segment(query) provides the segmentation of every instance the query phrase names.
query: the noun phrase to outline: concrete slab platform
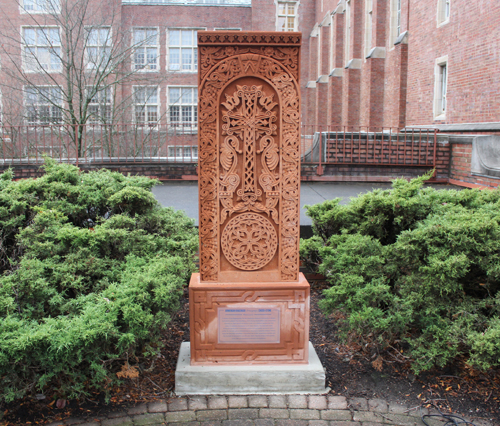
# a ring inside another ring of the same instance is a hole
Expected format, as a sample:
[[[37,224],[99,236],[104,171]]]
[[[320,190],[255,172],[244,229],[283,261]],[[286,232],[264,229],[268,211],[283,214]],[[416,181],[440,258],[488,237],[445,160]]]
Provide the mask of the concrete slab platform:
[[[294,365],[242,365],[208,366],[190,366],[190,342],[183,342],[180,349],[175,376],[175,394],[180,395],[220,395],[229,394],[233,395],[264,394],[323,394],[329,391],[325,386],[325,372],[312,344],[309,341],[309,363]]]

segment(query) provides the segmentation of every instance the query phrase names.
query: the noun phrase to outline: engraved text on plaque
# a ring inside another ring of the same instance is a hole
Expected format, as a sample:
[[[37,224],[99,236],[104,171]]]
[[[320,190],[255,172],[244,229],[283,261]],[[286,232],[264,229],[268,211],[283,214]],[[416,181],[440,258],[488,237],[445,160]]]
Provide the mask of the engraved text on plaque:
[[[280,312],[279,308],[243,308],[236,307],[232,308],[218,308],[218,343],[223,343],[232,344],[236,343],[243,344],[255,344],[276,343],[280,343]]]

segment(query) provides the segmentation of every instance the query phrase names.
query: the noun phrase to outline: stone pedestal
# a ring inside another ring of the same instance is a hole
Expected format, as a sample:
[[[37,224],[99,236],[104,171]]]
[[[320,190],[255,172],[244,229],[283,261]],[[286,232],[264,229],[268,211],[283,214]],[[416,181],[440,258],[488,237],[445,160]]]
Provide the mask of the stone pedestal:
[[[309,360],[308,364],[257,364],[249,365],[245,364],[231,365],[192,365],[190,355],[190,342],[184,342],[181,346],[175,376],[175,394],[180,395],[201,395],[226,394],[233,395],[238,394],[242,395],[255,394],[319,394],[328,392],[328,388],[325,388],[325,373],[320,361],[312,345],[308,344]]]
[[[309,285],[299,269],[300,121],[300,33],[284,33],[203,31],[198,33],[199,135],[199,194],[200,274],[193,274],[189,288],[190,306],[190,355],[188,360],[184,343],[176,374],[176,393],[267,393],[324,392],[324,373],[316,357],[311,365],[309,338]],[[309,376],[313,363],[316,374]]]
[[[207,283],[201,282],[199,274],[193,274],[189,287],[190,309],[191,365],[272,364],[308,364],[309,318],[309,285],[302,273],[298,282],[285,282]]]

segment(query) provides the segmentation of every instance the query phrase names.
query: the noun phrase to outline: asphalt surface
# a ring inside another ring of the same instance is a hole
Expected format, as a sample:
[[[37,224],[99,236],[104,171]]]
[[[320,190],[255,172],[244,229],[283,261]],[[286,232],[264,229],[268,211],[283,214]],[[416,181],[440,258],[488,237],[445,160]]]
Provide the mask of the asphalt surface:
[[[300,226],[309,226],[312,224],[310,218],[306,216],[306,210],[303,206],[316,204],[330,199],[341,198],[341,204],[347,204],[351,198],[370,191],[377,188],[384,189],[390,189],[391,183],[365,182],[301,182],[300,205],[301,205],[300,222]],[[153,188],[153,193],[162,206],[168,207],[172,207],[178,210],[182,210],[190,217],[194,219],[197,227],[198,225],[198,183],[194,181],[173,181],[162,183]],[[431,185],[436,188],[460,189],[460,187],[451,185]]]

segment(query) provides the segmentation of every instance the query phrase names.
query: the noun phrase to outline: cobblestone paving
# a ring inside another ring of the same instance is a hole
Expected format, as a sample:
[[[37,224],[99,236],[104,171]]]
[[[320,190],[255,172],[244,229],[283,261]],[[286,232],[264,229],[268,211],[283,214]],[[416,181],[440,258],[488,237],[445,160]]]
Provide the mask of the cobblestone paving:
[[[70,419],[60,422],[51,423],[47,426],[64,426],[68,425],[91,426],[155,426],[164,425],[187,426],[380,426],[387,425],[410,426],[425,426],[420,416],[431,413],[425,408],[410,407],[381,399],[347,398],[342,396],[308,395],[253,395],[249,396],[199,396],[177,397],[135,406],[122,411],[110,413],[104,418]],[[429,417],[425,421],[431,426],[440,426],[445,423],[441,419]],[[473,420],[475,426],[494,426],[493,423],[482,420]]]

